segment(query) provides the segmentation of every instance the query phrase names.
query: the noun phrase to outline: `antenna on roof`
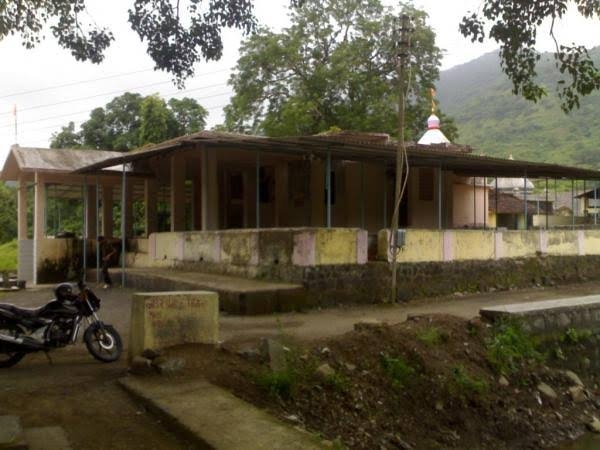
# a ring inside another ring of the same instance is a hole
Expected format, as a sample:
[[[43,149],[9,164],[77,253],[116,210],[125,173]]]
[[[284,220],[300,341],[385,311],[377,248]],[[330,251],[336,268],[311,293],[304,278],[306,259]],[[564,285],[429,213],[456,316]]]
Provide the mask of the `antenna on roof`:
[[[18,137],[17,112],[17,108],[16,104],[13,104],[13,116],[14,120],[15,140],[15,144],[18,144]]]

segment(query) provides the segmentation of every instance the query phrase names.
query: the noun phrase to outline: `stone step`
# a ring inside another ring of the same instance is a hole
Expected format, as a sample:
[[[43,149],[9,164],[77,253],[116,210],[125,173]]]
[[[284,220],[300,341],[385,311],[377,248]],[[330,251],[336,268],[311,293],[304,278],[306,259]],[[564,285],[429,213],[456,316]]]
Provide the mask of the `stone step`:
[[[59,426],[47,426],[49,427],[26,428],[24,432],[25,441],[27,442],[29,450],[71,450],[72,448],[69,442],[66,434],[63,428]]]
[[[28,447],[24,439],[23,430],[21,426],[20,419],[18,416],[5,415],[0,417],[0,450],[27,450]]]
[[[207,290],[216,291],[219,295],[220,310],[233,314],[250,315],[265,314],[298,310],[313,306],[308,304],[305,288],[299,284],[282,283],[228,276],[168,269],[136,269],[126,269],[126,286],[151,291],[197,290]]]

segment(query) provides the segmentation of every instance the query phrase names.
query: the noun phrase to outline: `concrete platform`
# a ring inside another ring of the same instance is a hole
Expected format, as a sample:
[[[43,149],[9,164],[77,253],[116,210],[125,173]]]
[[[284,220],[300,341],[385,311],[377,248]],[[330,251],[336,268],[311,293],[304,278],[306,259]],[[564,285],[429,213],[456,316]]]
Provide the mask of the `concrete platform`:
[[[25,441],[27,442],[29,450],[71,450],[72,448],[68,440],[65,432],[63,428],[58,426],[48,426],[50,427],[27,428],[24,431]]]
[[[233,449],[240,450],[308,450],[325,448],[318,438],[305,431],[286,425],[267,413],[239,399],[228,392],[205,381],[195,381],[173,384],[166,382],[162,379],[126,377],[120,380],[120,384],[131,394],[164,419],[167,424],[190,439],[196,448],[207,448],[227,450]]]
[[[219,294],[220,310],[233,314],[249,315],[264,314],[301,310],[311,305],[306,305],[307,299],[306,290],[302,285],[273,282],[197,272],[183,271],[168,269],[151,269],[131,268],[126,270],[126,287],[151,291],[196,290],[210,290],[215,291]]]
[[[534,302],[489,306],[480,310],[480,315],[484,318],[493,321],[506,317],[520,319],[526,331],[539,332],[561,331],[572,327],[577,328],[600,328],[600,295],[591,295],[583,297],[576,297]]]

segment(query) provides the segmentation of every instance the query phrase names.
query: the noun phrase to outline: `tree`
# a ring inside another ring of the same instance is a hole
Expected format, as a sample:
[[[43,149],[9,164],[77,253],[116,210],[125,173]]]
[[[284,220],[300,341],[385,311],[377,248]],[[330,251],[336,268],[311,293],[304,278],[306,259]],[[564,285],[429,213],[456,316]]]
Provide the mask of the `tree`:
[[[17,189],[8,186],[4,183],[0,183],[0,243],[4,243],[16,238],[17,236]]]
[[[69,148],[74,149],[81,148],[81,136],[75,132],[75,125],[72,121],[65,127],[63,126],[60,132],[54,133],[52,134],[51,148]]]
[[[169,138],[169,112],[166,103],[157,95],[153,95],[145,98],[141,105],[141,123],[139,133],[139,139],[141,143],[159,143]]]
[[[145,97],[137,93],[126,92],[107,103],[104,108],[98,107],[91,111],[89,119],[81,124],[80,132],[75,132],[73,121],[59,132],[52,135],[51,148],[90,148],[94,149],[126,151],[134,149],[148,143],[156,143],[185,134],[189,134],[204,129],[208,112],[194,98],[170,99],[167,103],[156,95]]]
[[[272,136],[316,134],[334,127],[360,131],[373,131],[397,134],[397,110],[398,94],[396,34],[396,16],[378,0],[305,0],[301,6],[292,10],[290,27],[277,34],[262,28],[242,44],[241,55],[230,82],[235,93],[226,109],[225,128],[234,131],[261,133]],[[410,64],[412,74],[407,109],[408,136],[414,138],[418,136],[415,129],[423,130],[430,107],[429,90],[438,78],[441,52],[435,44],[435,34],[426,24],[427,14],[406,4],[402,9],[411,16],[414,29],[411,40]]]
[[[539,29],[545,20],[550,20],[550,35],[554,41],[556,49],[554,53],[554,57],[557,69],[566,78],[559,80],[557,89],[563,111],[567,112],[579,107],[580,96],[585,96],[600,88],[600,72],[593,62],[585,47],[574,45],[569,46],[559,44],[554,33],[554,25],[556,21],[562,19],[569,5],[574,5],[581,16],[588,18],[600,18],[600,3],[596,0],[539,0],[533,1],[507,0],[484,0],[480,13],[470,13],[464,17],[460,25],[460,30],[464,36],[471,38],[472,42],[482,42],[486,37],[486,23],[491,22],[491,26],[487,35],[488,39],[493,39],[500,44],[501,67],[513,84],[513,93],[535,102],[548,93],[536,78],[536,66],[541,56],[535,47]]]
[[[172,133],[177,136],[194,133],[203,130],[206,125],[206,119],[208,116],[208,111],[195,100],[189,97],[185,97],[181,99],[172,98],[168,101],[168,105],[175,120],[175,129]]]
[[[189,0],[185,2],[178,0],[135,0],[128,12],[130,26],[147,45],[147,51],[155,63],[155,68],[172,73],[179,84],[194,73],[193,65],[202,59],[217,60],[221,58],[223,47],[221,33],[224,28],[237,28],[247,34],[255,28],[252,0]],[[82,21],[86,8],[86,0],[13,0],[0,2],[0,39],[10,34],[20,34],[24,47],[33,48],[40,40],[47,25],[60,46],[69,50],[77,60],[99,63],[104,59],[104,53],[115,38],[108,28],[97,26],[92,18],[87,24]]]

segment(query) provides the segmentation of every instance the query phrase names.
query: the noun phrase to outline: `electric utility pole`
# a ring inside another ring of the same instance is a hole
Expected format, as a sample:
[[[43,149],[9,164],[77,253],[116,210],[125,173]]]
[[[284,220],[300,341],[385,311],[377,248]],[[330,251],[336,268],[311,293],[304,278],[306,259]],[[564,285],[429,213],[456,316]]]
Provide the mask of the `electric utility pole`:
[[[404,169],[406,164],[406,151],[404,139],[405,137],[405,67],[409,56],[410,38],[410,19],[408,15],[402,14],[400,18],[399,42],[397,42],[398,56],[397,66],[398,76],[398,89],[399,93],[398,104],[398,142],[396,154],[396,171],[394,205],[394,212],[392,218],[389,247],[392,259],[391,302],[396,302],[397,298],[397,258],[399,250],[398,235],[399,213],[401,201],[405,185]]]

